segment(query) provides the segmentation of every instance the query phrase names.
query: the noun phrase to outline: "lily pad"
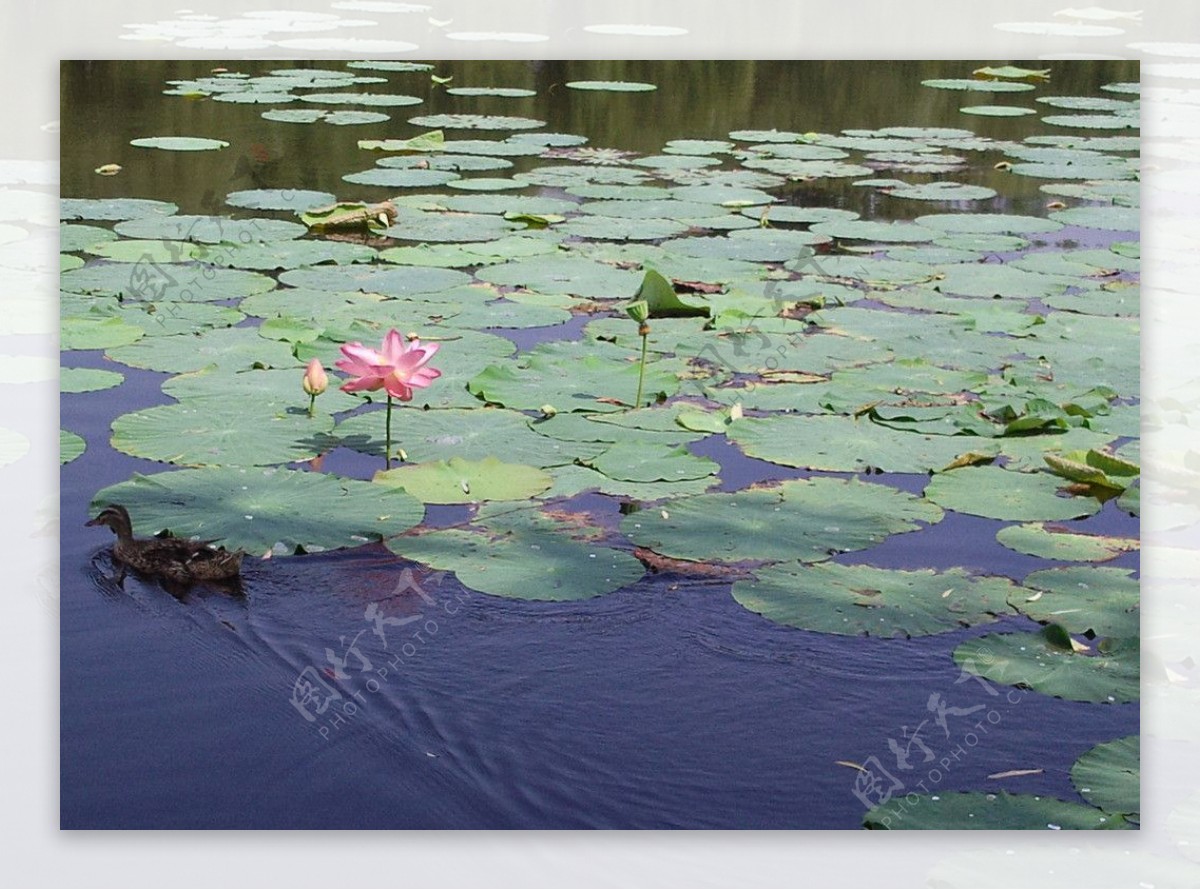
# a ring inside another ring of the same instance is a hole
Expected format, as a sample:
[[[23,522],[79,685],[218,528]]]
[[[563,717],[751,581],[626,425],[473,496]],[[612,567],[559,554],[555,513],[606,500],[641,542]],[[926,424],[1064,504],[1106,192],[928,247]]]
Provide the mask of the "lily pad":
[[[325,239],[300,240],[230,245],[222,245],[203,258],[215,265],[246,269],[267,271],[325,264],[371,263],[377,256],[375,249],[369,246],[346,241],[337,241]]]
[[[384,234],[389,237],[399,240],[425,243],[487,241],[503,237],[521,229],[520,225],[492,215],[455,212],[450,213],[403,210],[395,222]]]
[[[1088,115],[1080,115],[1052,115],[1041,118],[1042,122],[1054,126],[1090,129],[1138,129],[1140,125],[1137,115],[1108,115],[1104,114]]]
[[[450,95],[475,97],[480,96],[511,98],[522,98],[537,96],[536,90],[520,88],[502,87],[455,87],[445,90]]]
[[[81,393],[105,390],[120,385],[124,379],[123,375],[116,372],[98,369],[82,368],[69,368],[65,367],[60,369],[60,392],[67,393]]]
[[[453,571],[461,583],[481,592],[514,599],[560,601],[585,599],[608,593],[636,582],[645,572],[640,562],[629,553],[590,541],[604,532],[581,522],[565,527],[539,512],[528,510],[482,521],[465,530],[450,529],[390,540],[387,545],[396,553],[439,569]]]
[[[1007,234],[1018,235],[1055,232],[1064,227],[1062,223],[1040,217],[1020,215],[1004,214],[949,213],[924,215],[915,219],[918,224],[929,228],[951,233],[994,234]]]
[[[1006,526],[995,535],[999,543],[1015,551],[1053,560],[1099,562],[1110,560],[1124,553],[1140,549],[1138,539],[1072,532],[1065,527],[1049,525],[1045,523]]]
[[[884,637],[908,637],[925,635],[992,622],[1000,615],[1011,613],[1008,601],[1016,586],[1007,578],[972,575],[959,567],[939,572],[930,570],[906,571],[825,562],[820,564],[780,563],[755,571],[756,580],[737,581],[731,590],[735,599],[746,608],[780,624],[827,633]]]
[[[862,472],[876,469],[888,472],[923,473],[944,468],[965,452],[987,449],[992,443],[976,436],[926,435],[895,429],[875,423],[868,419],[829,415],[788,414],[744,419],[729,430],[728,437],[748,456],[786,466],[838,472]]]
[[[78,435],[69,431],[60,429],[60,465],[68,463],[82,455],[86,449],[86,441]]]
[[[490,116],[469,114],[440,114],[414,117],[407,122],[415,126],[442,129],[509,130],[537,129],[545,126],[545,122],[529,118],[497,115]],[[447,145],[447,150],[451,150]]]
[[[323,435],[332,429],[334,423],[328,415],[320,414],[310,418],[300,405],[302,393],[298,393],[294,409],[274,412],[233,402],[216,403],[209,401],[156,406],[120,416],[113,423],[112,445],[116,449],[137,457],[185,466],[264,466],[312,459],[328,447]]]
[[[700,479],[716,474],[721,466],[709,458],[693,454],[686,447],[650,444],[645,442],[617,443],[598,456],[583,463],[612,479],[633,482],[670,482]]]
[[[1115,568],[1084,566],[1072,566],[1037,571],[1027,576],[1022,584],[1041,593],[1014,597],[1010,601],[1019,611],[1038,621],[1056,623],[1071,633],[1105,637],[1137,637],[1139,629],[1139,608],[1140,586],[1130,570]]]
[[[707,494],[668,502],[662,512],[649,511],[632,514],[622,521],[622,531],[636,544],[670,557],[701,562],[783,561],[821,562],[840,552],[866,549],[893,534],[917,530],[921,523],[935,523],[943,517],[940,508],[894,488],[848,479],[820,477],[787,481],[777,486],[726,493]]]
[[[468,383],[468,389],[483,401],[523,410],[536,410],[549,403],[559,411],[613,411],[631,405],[638,389],[639,369],[633,354],[618,356],[621,350],[599,354],[593,347],[575,341],[541,345],[512,363],[490,366]],[[668,365],[663,361],[652,361],[646,365],[643,392],[650,400],[662,393],[669,397],[679,390],[678,364]]]
[[[78,252],[94,245],[115,240],[118,236],[109,229],[93,226],[77,224],[64,224],[59,227],[60,250],[66,253]]]
[[[913,185],[891,189],[886,192],[889,196],[917,200],[948,202],[971,201],[988,199],[996,196],[996,191],[990,188],[945,181],[937,181],[921,185]]]
[[[164,137],[147,137],[131,140],[130,144],[136,147],[159,149],[173,151],[193,151],[216,150],[228,147],[229,143],[223,140],[199,137],[166,136]]]
[[[450,171],[423,169],[400,169],[381,167],[374,167],[367,170],[342,176],[342,180],[355,184],[391,188],[427,188],[446,184],[458,179],[460,175]]]
[[[226,196],[226,205],[250,209],[303,211],[332,204],[337,200],[332,193],[300,189],[254,189],[233,192]]]
[[[292,287],[334,292],[359,291],[396,297],[402,297],[414,294],[432,294],[470,283],[472,277],[464,273],[448,269],[357,264],[352,266],[329,266],[291,270],[280,275],[280,281]]]
[[[176,204],[151,199],[125,198],[93,199],[64,198],[60,201],[60,215],[62,219],[81,219],[110,221],[131,219],[152,216],[169,216],[179,210]]]
[[[826,235],[837,240],[858,240],[882,243],[918,243],[931,241],[940,236],[938,231],[910,222],[886,222],[866,220],[835,220],[816,224],[810,228],[810,232]]]
[[[410,461],[427,462],[457,458],[468,461],[480,461],[490,457],[508,463],[544,468],[569,464],[578,458],[594,457],[607,447],[604,443],[565,442],[537,434],[529,428],[526,416],[517,412],[497,409],[447,409],[425,410],[408,406],[393,411],[393,443],[403,449]],[[344,445],[366,453],[383,455],[385,424],[384,411],[372,411],[343,420],[334,431]]]
[[[973,792],[939,792],[935,794],[907,794],[902,807],[877,806],[864,815],[864,827],[879,830],[995,830],[1126,829],[1130,827],[1122,817],[1108,814],[1096,808],[1033,794],[1011,794],[1002,790],[997,793]]]
[[[69,292],[114,296],[125,300],[167,302],[201,302],[233,299],[270,290],[276,285],[270,277],[248,271],[216,268],[201,263],[156,263],[134,264],[98,262],[63,274],[60,278],[60,287]]]
[[[1063,520],[1091,515],[1100,509],[1100,502],[1091,497],[1060,497],[1057,492],[1058,482],[1048,473],[1022,473],[991,466],[977,466],[957,469],[935,475],[926,488],[925,497],[942,507],[969,514],[1008,521]]]
[[[231,549],[240,548],[257,555],[281,544],[289,553],[351,547],[403,532],[421,522],[424,510],[422,503],[404,491],[320,473],[273,468],[239,468],[225,467],[181,470],[150,475],[136,474],[130,479],[98,491],[92,502],[94,510],[112,502],[124,505],[133,517],[136,534],[152,535],[165,530],[182,537],[198,537],[216,541]]]
[[[939,89],[996,93],[1005,92],[1023,92],[1033,90],[1034,85],[1018,82],[999,80],[993,81],[974,79],[929,79],[921,82],[923,86]]]
[[[315,123],[323,119],[326,115],[326,111],[319,109],[272,109],[262,113],[264,119],[277,122],[308,124]]]
[[[953,658],[963,670],[997,683],[1026,687],[1054,697],[1083,702],[1132,702],[1139,698],[1139,647],[1137,639],[1107,640],[1097,646],[1095,654],[1077,652],[1065,630],[1055,624],[1035,633],[990,634],[966,641],[954,649]]]
[[[138,342],[107,349],[108,358],[133,367],[176,373],[195,371],[212,364],[231,370],[246,370],[256,367],[298,367],[299,363],[293,355],[288,345],[260,337],[254,328],[232,328],[207,331],[203,333],[148,337]]]
[[[1051,218],[1061,223],[1088,228],[1118,231],[1140,231],[1140,211],[1136,208],[1113,206],[1087,206],[1058,211],[1051,214]]]
[[[587,259],[565,256],[516,261],[483,269],[476,274],[479,279],[498,285],[527,288],[543,293],[563,293],[583,297],[604,298],[627,297],[635,293],[641,282],[639,274]]]
[[[645,92],[657,90],[657,86],[649,83],[622,81],[571,81],[566,83],[566,87],[577,90],[614,92]]]
[[[531,466],[503,463],[492,456],[479,461],[468,461],[458,458],[408,466],[375,474],[373,482],[389,486],[399,486],[426,503],[453,504],[521,500],[538,495],[551,486],[553,478],[543,470]]]
[[[143,330],[116,317],[97,315],[67,316],[62,318],[60,328],[60,349],[65,350],[104,349],[135,343],[145,335]]]
[[[423,100],[417,97],[405,95],[341,92],[337,93],[311,93],[298,97],[303,101],[318,104],[350,104],[372,106],[399,107],[421,104]]]
[[[960,113],[989,117],[1016,117],[1029,115],[1038,113],[1035,109],[1017,106],[987,105],[960,107]]]
[[[1097,745],[1081,756],[1071,768],[1071,780],[1073,785],[1088,802],[1108,813],[1136,817],[1140,816],[1140,738],[1135,734]]]

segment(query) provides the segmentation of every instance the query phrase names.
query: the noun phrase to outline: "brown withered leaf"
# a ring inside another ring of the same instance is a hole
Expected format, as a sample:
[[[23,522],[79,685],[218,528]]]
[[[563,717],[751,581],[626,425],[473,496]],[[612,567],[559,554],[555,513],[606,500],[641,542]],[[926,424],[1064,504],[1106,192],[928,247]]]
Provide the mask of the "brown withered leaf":
[[[634,556],[653,572],[670,572],[698,577],[721,578],[739,577],[745,574],[744,570],[729,566],[688,561],[663,556],[645,548],[638,547],[634,549]]]

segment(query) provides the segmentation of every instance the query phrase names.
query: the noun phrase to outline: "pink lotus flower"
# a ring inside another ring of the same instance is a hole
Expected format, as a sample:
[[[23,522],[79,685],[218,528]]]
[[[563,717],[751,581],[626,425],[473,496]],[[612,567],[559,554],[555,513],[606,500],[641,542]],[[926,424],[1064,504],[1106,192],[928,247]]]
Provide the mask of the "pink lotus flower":
[[[407,341],[396,329],[392,329],[384,337],[381,350],[377,351],[357,342],[342,345],[341,350],[345,358],[336,361],[336,367],[353,377],[341,386],[342,391],[350,392],[384,390],[391,396],[404,401],[412,400],[415,388],[423,388],[442,375],[440,371],[427,365],[439,348],[439,344],[422,345],[417,337]]]

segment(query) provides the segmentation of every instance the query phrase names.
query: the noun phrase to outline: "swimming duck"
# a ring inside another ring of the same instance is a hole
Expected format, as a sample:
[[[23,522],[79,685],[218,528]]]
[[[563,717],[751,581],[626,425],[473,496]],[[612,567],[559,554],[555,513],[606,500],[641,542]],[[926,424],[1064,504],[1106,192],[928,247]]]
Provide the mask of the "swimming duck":
[[[189,585],[199,581],[229,582],[238,579],[244,552],[214,548],[209,541],[187,540],[172,536],[140,539],[133,536],[131,519],[126,509],[119,505],[109,505],[100,512],[97,517],[87,522],[87,526],[107,525],[118,536],[112,552],[115,560],[144,574],[159,577],[175,583]]]

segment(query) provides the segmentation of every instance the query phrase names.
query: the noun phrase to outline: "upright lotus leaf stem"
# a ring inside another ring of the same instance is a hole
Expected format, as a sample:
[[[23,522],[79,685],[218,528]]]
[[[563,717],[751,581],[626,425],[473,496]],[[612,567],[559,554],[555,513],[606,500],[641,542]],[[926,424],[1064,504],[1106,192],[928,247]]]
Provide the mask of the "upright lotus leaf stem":
[[[644,383],[644,376],[647,357],[648,339],[650,328],[647,322],[649,315],[649,303],[645,300],[637,300],[627,305],[626,310],[630,317],[639,323],[638,332],[642,340],[637,393],[633,407],[638,408],[642,407],[642,399]]]
[[[357,342],[342,345],[341,350],[344,356],[335,365],[353,376],[340,387],[347,392],[386,390],[387,398],[385,429],[385,469],[390,468],[392,439],[391,434],[393,398],[409,402],[413,397],[415,388],[423,388],[442,375],[439,370],[427,365],[439,348],[439,344],[422,345],[415,333],[406,338],[392,328],[385,336],[380,350],[370,349]]]

